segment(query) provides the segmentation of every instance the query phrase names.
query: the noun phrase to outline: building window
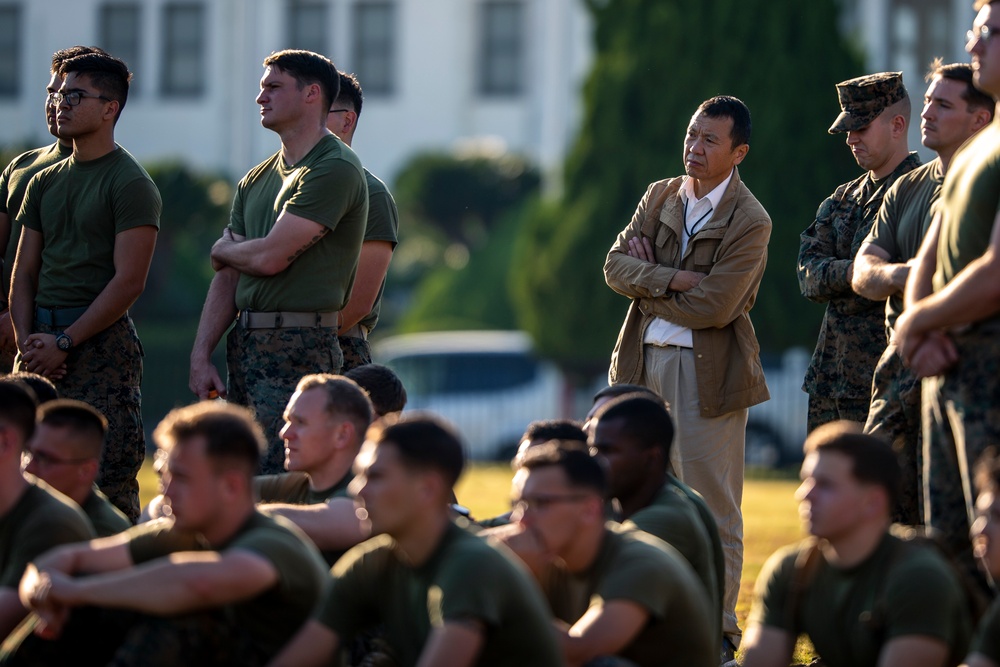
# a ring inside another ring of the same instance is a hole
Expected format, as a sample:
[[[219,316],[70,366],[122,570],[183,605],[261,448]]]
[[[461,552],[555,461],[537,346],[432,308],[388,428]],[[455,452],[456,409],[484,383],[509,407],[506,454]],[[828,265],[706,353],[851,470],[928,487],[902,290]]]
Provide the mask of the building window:
[[[327,5],[323,2],[300,0],[290,0],[288,4],[287,21],[287,39],[288,48],[307,50],[322,54],[327,55],[328,45],[327,29],[328,13]]]
[[[481,94],[492,96],[507,96],[518,95],[524,91],[524,60],[525,36],[524,5],[521,1],[501,0],[491,0],[481,4],[480,19],[480,33],[479,76],[478,89]]]
[[[200,4],[172,3],[164,6],[163,37],[163,50],[161,80],[161,93],[166,96],[188,97],[201,95],[204,91],[207,74],[205,63],[205,17],[204,6]]]
[[[140,6],[136,3],[115,3],[103,5],[100,9],[99,22],[99,46],[111,54],[125,61],[131,72],[136,73],[140,65]],[[142,77],[136,76],[130,84],[130,93],[134,94],[142,83]]]
[[[0,97],[13,97],[19,93],[21,75],[21,21],[20,6],[0,6]]]
[[[395,53],[395,4],[390,2],[360,2],[354,5],[354,37],[353,64],[354,70],[366,95],[387,95],[394,93],[395,81],[393,64]]]
[[[920,81],[934,58],[941,56],[947,62],[951,61],[950,55],[953,51],[953,37],[959,33],[953,28],[948,5],[937,0],[894,0],[890,8],[892,20],[889,37],[891,67],[909,74],[916,74],[915,81]]]

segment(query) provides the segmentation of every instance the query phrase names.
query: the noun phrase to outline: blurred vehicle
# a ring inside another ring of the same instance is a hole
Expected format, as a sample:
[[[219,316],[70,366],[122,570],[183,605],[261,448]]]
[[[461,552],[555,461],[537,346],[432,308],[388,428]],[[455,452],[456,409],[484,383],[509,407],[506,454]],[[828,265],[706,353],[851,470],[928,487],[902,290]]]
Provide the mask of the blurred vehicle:
[[[374,354],[375,360],[390,367],[400,376],[408,395],[407,410],[428,410],[447,419],[458,428],[467,444],[469,457],[475,459],[509,460],[515,452],[521,436],[529,423],[535,420],[556,418],[560,415],[563,377],[554,364],[535,357],[529,335],[518,331],[451,331],[401,335],[387,338],[376,344]]]
[[[810,359],[810,353],[802,348],[790,348],[784,352],[776,363],[766,357],[762,359],[764,371],[771,397],[768,401],[750,408],[747,423],[745,458],[747,466],[768,467],[772,468],[797,464],[803,459],[802,446],[807,433],[808,396],[801,387]]]

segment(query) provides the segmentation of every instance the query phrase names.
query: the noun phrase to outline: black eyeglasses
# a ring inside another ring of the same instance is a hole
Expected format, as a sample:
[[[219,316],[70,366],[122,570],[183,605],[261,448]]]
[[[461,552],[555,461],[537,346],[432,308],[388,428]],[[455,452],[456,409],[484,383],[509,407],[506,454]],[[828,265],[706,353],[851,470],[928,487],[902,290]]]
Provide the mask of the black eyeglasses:
[[[977,39],[985,44],[989,42],[992,37],[996,35],[998,29],[984,24],[977,29],[970,30],[966,32],[967,43]]]
[[[81,91],[74,91],[63,94],[59,92],[51,93],[47,94],[47,103],[53,106],[59,106],[64,100],[71,107],[75,107],[79,105],[83,99],[99,99],[108,102],[112,101],[111,99],[102,95],[93,95],[87,94]]]

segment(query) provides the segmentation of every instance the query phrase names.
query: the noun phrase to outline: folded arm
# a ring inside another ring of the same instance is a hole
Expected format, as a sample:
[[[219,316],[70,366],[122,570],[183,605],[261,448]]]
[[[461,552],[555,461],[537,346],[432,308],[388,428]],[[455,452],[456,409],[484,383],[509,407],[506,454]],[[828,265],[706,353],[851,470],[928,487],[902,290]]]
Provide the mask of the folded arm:
[[[838,200],[831,197],[824,201],[818,209],[816,218],[810,226],[800,234],[800,248],[798,258],[798,279],[802,295],[810,300],[823,303],[835,297],[852,292],[851,286],[853,266],[853,258],[841,258],[837,256],[836,234],[833,225],[833,218],[838,206]]]
[[[368,538],[368,534],[362,523],[358,518],[353,500],[346,498],[332,498],[328,502],[310,505],[272,504],[260,505],[258,509],[269,514],[282,516],[296,524],[314,543],[320,550],[340,550],[349,548]]]
[[[303,253],[329,233],[330,228],[316,222],[291,213],[286,210],[280,214],[271,230],[265,237],[247,240],[232,234],[227,227],[222,237],[214,245],[211,251],[213,266],[217,270],[223,266],[228,266],[248,275],[261,276],[271,276],[279,273],[287,268]]]

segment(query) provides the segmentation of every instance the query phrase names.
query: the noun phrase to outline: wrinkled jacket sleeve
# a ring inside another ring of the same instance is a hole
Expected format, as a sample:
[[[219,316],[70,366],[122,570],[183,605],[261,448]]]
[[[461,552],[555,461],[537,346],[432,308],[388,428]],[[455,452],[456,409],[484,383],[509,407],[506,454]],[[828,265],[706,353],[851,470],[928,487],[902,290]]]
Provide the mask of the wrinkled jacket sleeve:
[[[842,259],[837,256],[837,237],[833,222],[834,214],[838,206],[838,201],[834,196],[825,200],[818,209],[816,218],[810,226],[800,234],[800,248],[798,258],[797,274],[801,292],[803,296],[815,302],[824,303],[835,297],[852,292],[848,271],[854,259]]]
[[[654,210],[650,210],[658,196],[666,186],[662,181],[650,185],[638,206],[629,224],[618,236],[607,257],[604,269],[606,282],[611,289],[624,296],[632,298],[659,296],[663,295],[678,269],[646,261],[628,256],[628,241],[632,238],[641,238],[644,223],[650,215],[658,218],[661,206],[656,206]]]
[[[724,328],[748,310],[755,296],[766,265],[768,244],[771,228],[770,220],[764,219],[751,222],[743,233],[730,240],[726,239],[726,248],[720,248],[717,261],[699,285],[685,292],[670,293],[658,298],[642,298],[640,305],[642,311],[691,329]]]

